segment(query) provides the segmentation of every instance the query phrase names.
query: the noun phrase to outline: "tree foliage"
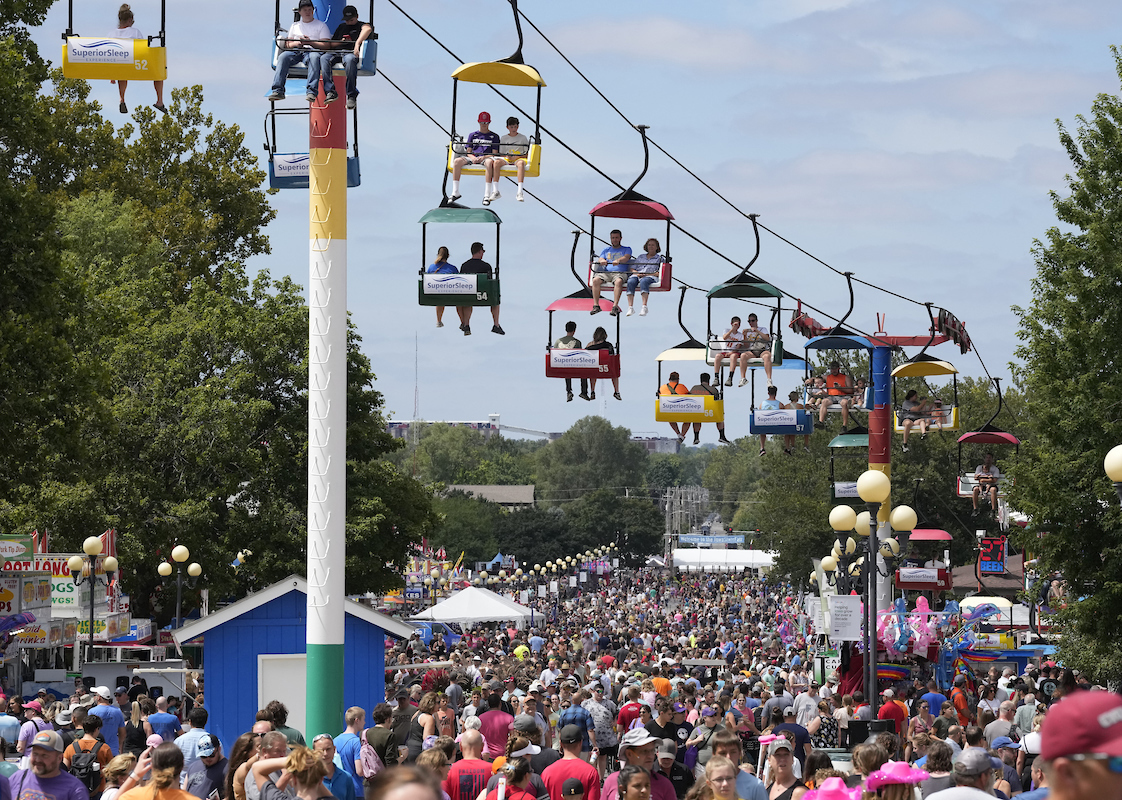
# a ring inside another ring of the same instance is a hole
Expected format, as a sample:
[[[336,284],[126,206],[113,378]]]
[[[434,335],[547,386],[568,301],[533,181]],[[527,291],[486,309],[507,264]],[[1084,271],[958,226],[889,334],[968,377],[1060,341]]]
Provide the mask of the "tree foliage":
[[[308,313],[299,286],[287,279],[247,275],[244,259],[269,252],[263,227],[274,216],[261,185],[264,177],[238,129],[205,114],[201,87],[174,90],[168,116],[141,107],[119,131],[102,118],[86,84],[54,76],[54,92],[42,91],[47,71],[21,28],[8,16],[0,33],[0,97],[8,110],[0,127],[0,366],[5,376],[0,396],[0,522],[11,532],[47,531],[57,551],[77,550],[83,538],[112,526],[118,529],[123,581],[138,614],[171,615],[157,585],[156,566],[176,543],[186,544],[204,567],[205,585],[220,597],[305,571]],[[399,581],[386,564],[400,564],[411,542],[433,528],[430,492],[382,458],[396,446],[385,432],[373,372],[352,329],[348,347],[347,592],[380,590]],[[47,4],[28,2],[16,8],[16,21],[36,22]],[[237,574],[229,564],[242,548],[254,553]]]
[[[1051,193],[1058,221],[1032,249],[1038,271],[1032,283],[1033,297],[1028,309],[1015,308],[1020,320],[1018,356],[1024,361],[1020,374],[1035,434],[1025,445],[1012,472],[1016,480],[1010,501],[1031,517],[1025,543],[1039,550],[1043,572],[1061,572],[1072,596],[1086,599],[1068,604],[1056,621],[1066,635],[1060,650],[1065,663],[1100,679],[1121,680],[1119,644],[1122,639],[1122,580],[1122,517],[1117,496],[1103,472],[1103,458],[1110,448],[1122,441],[1122,385],[1117,358],[1122,351],[1122,108],[1119,96],[1102,94],[1095,99],[1089,117],[1078,116],[1074,133],[1059,123],[1059,136],[1075,171],[1067,177],[1067,194]],[[1122,54],[1114,48],[1115,67],[1122,82]]]
[[[642,483],[647,456],[645,448],[630,441],[630,430],[614,426],[607,420],[597,416],[588,416],[579,420],[558,439],[537,452],[537,480],[543,497],[549,502],[562,502],[599,488],[639,487]]]

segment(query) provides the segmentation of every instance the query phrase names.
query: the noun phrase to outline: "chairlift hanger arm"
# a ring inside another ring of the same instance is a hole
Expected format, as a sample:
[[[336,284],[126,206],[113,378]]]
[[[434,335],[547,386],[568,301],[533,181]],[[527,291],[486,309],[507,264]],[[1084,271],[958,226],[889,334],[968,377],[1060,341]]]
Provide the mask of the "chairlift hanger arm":
[[[518,10],[517,0],[509,0],[513,12],[516,31],[518,39],[518,45],[516,51],[510,56],[499,61],[502,63],[521,64],[525,64],[522,52],[524,43],[524,40],[520,17]]]
[[[570,260],[570,268],[574,277],[578,282],[583,292],[589,292],[589,296],[592,297],[588,286],[578,273],[575,264],[575,258],[580,236],[582,231],[578,229],[572,231],[574,237]]]

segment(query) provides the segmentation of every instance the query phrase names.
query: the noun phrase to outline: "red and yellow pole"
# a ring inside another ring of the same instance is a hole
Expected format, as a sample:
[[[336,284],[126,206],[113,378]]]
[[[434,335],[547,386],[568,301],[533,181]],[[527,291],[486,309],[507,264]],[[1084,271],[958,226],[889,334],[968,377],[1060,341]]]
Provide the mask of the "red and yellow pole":
[[[347,350],[347,132],[345,103],[339,101],[325,106],[323,88],[310,110],[310,171],[309,388],[307,605],[306,726],[309,738],[323,732],[332,734],[343,729],[345,574]],[[345,96],[342,76],[335,78],[338,97]]]

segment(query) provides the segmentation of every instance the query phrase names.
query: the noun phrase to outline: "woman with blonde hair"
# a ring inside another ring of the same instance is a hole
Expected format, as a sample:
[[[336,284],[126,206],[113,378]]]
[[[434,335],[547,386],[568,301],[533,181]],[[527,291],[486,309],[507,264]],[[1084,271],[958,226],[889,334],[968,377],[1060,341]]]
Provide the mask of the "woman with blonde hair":
[[[447,777],[450,770],[450,764],[447,756],[443,750],[435,746],[422,752],[418,757],[415,764],[418,769],[426,770],[432,774],[436,781],[442,784]],[[447,794],[441,787],[442,800],[450,800]]]
[[[166,742],[153,749],[150,756],[151,779],[148,785],[130,789],[117,795],[117,800],[192,800],[193,796],[180,788],[180,778],[184,765],[184,754],[173,742]],[[129,775],[137,775],[139,769]]]
[[[146,38],[134,24],[134,14],[127,3],[120,6],[118,14],[118,26],[111,38],[136,39],[142,39]],[[163,80],[157,80],[153,82],[157,100],[153,107],[165,114],[167,110],[163,102]],[[127,106],[125,100],[125,96],[128,80],[110,81],[118,84],[120,99],[119,109],[120,113],[127,113]]]
[[[263,759],[256,762],[251,769],[261,796],[261,800],[289,800],[290,796],[284,791],[290,782],[294,785],[298,800],[319,800],[332,797],[322,783],[326,775],[326,766],[323,760],[311,749],[305,746],[296,745],[286,757]],[[283,770],[283,774],[275,783],[269,776],[274,772]]]
[[[112,800],[125,790],[123,785],[128,781],[130,789],[140,781],[134,776],[134,769],[137,764],[137,757],[131,753],[124,753],[114,757],[107,763],[102,771],[102,776],[105,782],[105,788],[102,793],[101,800]]]

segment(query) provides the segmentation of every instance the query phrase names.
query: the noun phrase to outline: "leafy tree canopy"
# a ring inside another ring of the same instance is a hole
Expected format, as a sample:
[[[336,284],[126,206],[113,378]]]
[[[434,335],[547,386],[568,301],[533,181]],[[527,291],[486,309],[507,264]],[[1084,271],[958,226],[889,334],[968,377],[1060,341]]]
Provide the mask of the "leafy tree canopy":
[[[1018,356],[1024,361],[1018,376],[1024,385],[1026,409],[1034,429],[1011,472],[1016,481],[1009,501],[1032,519],[1024,543],[1040,553],[1042,572],[1059,572],[1067,583],[1070,596],[1086,598],[1066,605],[1054,622],[1064,631],[1060,655],[1068,666],[1087,671],[1094,679],[1122,680],[1122,618],[1117,611],[1122,604],[1122,517],[1117,496],[1103,471],[1103,456],[1122,440],[1122,383],[1118,379],[1118,356],[1122,348],[1122,98],[1101,93],[1093,103],[1089,117],[1078,116],[1074,133],[1058,122],[1060,139],[1073,165],[1065,194],[1051,193],[1058,221],[1032,249],[1038,271],[1032,283],[1033,297],[1028,308],[1014,308],[1020,320]],[[1122,53],[1113,47],[1116,69],[1122,82]]]

